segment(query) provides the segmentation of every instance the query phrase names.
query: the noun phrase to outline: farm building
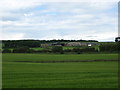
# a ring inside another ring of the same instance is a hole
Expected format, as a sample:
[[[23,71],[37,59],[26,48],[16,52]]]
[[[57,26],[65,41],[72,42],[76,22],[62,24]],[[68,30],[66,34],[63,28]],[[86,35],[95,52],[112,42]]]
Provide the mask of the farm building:
[[[89,42],[87,43],[88,45],[86,46],[95,46],[100,44],[96,42]]]
[[[59,42],[55,42],[53,43],[49,44],[51,43],[47,44],[49,43],[43,44],[41,44],[41,47],[45,48],[43,47],[56,46],[92,46],[99,45],[99,43],[95,42],[74,42],[64,43],[64,44]]]
[[[99,43],[93,42],[69,42],[69,44],[68,42],[66,46],[92,46],[99,45]]]
[[[87,44],[86,43],[76,42],[69,42],[69,44],[68,42],[66,46],[87,46]]]

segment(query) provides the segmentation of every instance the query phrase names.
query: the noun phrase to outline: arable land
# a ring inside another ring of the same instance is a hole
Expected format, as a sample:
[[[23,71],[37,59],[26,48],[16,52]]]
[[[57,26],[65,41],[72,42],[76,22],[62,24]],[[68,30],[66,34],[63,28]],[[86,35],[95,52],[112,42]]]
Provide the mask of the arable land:
[[[118,54],[72,54],[26,54],[7,53],[3,54],[3,88],[117,88],[118,86]],[[64,62],[59,62],[62,61]],[[87,62],[82,62],[85,61]]]

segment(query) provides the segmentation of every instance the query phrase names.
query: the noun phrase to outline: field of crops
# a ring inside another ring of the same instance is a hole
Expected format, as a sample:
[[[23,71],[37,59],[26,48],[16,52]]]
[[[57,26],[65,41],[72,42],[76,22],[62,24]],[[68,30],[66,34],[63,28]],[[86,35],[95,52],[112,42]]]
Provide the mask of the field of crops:
[[[67,62],[61,63],[44,63],[24,62],[16,62],[19,61],[54,61],[59,60],[57,61],[64,60],[62,61],[69,60],[104,60],[116,60],[118,59],[118,55],[116,54],[87,54],[73,55],[75,54],[68,55],[62,54],[64,55],[58,54],[3,54],[3,88],[117,88],[118,86],[118,62],[116,61],[106,61],[90,62],[73,62],[65,63]]]
[[[65,61],[69,61],[67,60],[71,61],[70,60],[74,61],[75,60],[76,61],[77,60],[81,61],[79,60],[117,60],[118,58],[118,54],[18,54],[13,53],[9,54],[3,54],[3,62],[9,62],[24,61],[61,61],[59,60]]]

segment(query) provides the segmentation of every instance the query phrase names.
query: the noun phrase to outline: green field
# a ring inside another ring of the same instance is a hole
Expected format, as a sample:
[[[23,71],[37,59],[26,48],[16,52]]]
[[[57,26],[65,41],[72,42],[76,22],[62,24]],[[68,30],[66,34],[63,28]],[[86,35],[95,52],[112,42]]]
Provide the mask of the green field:
[[[118,58],[118,54],[16,54],[10,53],[12,54],[3,54],[3,62],[8,62],[23,61],[58,61],[63,60],[65,61],[70,60],[68,61],[72,60],[76,60],[74,61],[79,60],[117,60]]]
[[[18,61],[43,61],[70,60],[112,60],[110,59],[115,60],[119,59],[117,54],[82,54],[78,55],[72,54],[65,55],[57,54],[3,54],[3,88],[117,88],[118,86],[118,62],[116,61],[109,61],[105,62],[101,61],[97,62],[83,62],[55,63],[43,63],[23,62],[15,62]]]

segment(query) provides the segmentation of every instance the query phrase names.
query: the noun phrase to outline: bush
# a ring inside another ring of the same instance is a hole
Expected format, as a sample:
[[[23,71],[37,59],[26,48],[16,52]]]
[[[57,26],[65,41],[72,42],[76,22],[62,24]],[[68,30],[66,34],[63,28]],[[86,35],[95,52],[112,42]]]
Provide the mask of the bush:
[[[2,49],[0,49],[0,53],[2,53]]]
[[[3,49],[2,53],[10,53],[13,52],[9,49]]]
[[[35,53],[36,51],[32,49],[30,49],[29,48],[28,53]]]
[[[82,51],[78,51],[77,54],[82,54]]]
[[[96,52],[95,48],[91,48],[87,47],[88,48],[84,48],[83,51],[86,52]]]
[[[100,47],[100,51],[107,52],[118,52],[119,48],[119,42],[117,43],[111,43],[101,44]]]
[[[78,48],[73,48],[73,50],[71,51],[78,53],[76,54],[80,54],[84,51],[82,49]]]
[[[78,53],[76,54],[80,54],[84,52],[96,52],[98,51],[94,49],[96,48],[86,47],[84,48],[73,48],[73,50],[71,51]]]
[[[64,52],[72,52],[72,50],[70,49],[65,49]]]
[[[29,47],[19,47],[14,49],[13,48],[13,53],[29,53],[31,50],[30,51]]]
[[[58,53],[58,52],[62,54],[63,54],[63,47],[61,46],[53,46],[52,49],[53,54],[54,53]]]
[[[77,52],[81,50],[78,48],[73,48],[73,52]]]

